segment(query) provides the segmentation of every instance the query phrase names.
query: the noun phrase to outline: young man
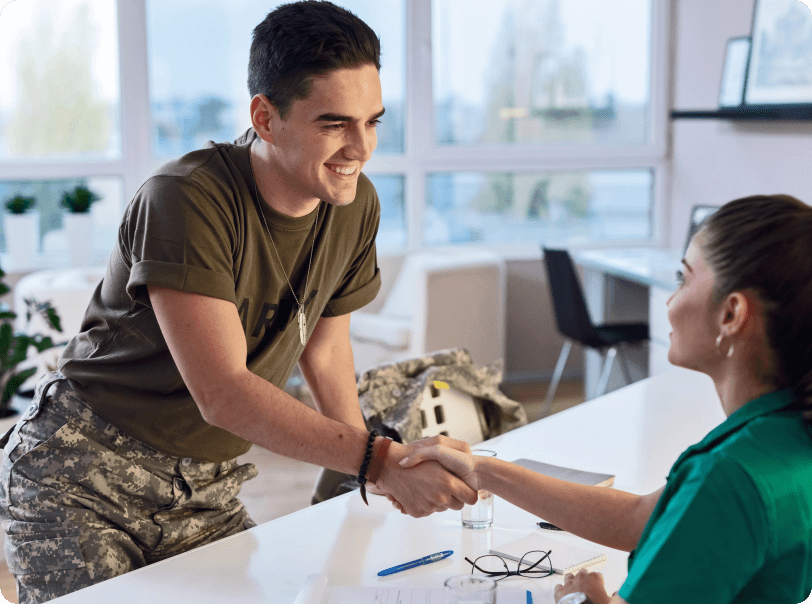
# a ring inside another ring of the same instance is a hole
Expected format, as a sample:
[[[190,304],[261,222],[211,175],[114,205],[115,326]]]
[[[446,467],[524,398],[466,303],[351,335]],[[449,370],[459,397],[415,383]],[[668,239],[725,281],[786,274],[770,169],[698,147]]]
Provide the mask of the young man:
[[[358,404],[349,334],[350,313],[373,300],[380,286],[374,243],[381,211],[373,186],[360,171],[376,146],[376,121],[384,113],[379,80],[379,41],[370,28],[354,15],[327,2],[308,1],[280,6],[255,29],[249,68],[252,129],[233,144],[212,144],[166,165],[146,181],[127,208],[107,271],[88,308],[81,333],[70,342],[56,371],[40,380],[31,407],[8,439],[0,479],[0,497],[10,570],[15,574],[21,603],[44,601],[254,526],[237,497],[242,483],[256,475],[256,467],[235,462],[253,443],[291,457],[354,475],[374,469],[375,489],[396,499],[415,517],[474,502],[477,494],[434,462],[405,471],[398,463],[410,449],[394,442],[388,450],[366,430]],[[318,413],[281,390],[297,361],[312,391]]]

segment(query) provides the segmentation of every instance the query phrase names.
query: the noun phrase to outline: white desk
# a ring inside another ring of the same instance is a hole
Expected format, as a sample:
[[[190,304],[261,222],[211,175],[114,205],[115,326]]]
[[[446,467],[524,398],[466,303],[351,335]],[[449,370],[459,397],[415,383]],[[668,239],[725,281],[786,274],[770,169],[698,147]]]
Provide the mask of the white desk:
[[[60,604],[154,604],[293,603],[308,574],[319,572],[329,576],[329,585],[441,587],[444,578],[471,570],[463,558],[485,554],[493,543],[503,543],[533,531],[536,518],[498,498],[495,503],[495,527],[479,531],[461,528],[460,512],[451,511],[416,520],[396,512],[384,498],[372,496],[367,508],[356,491],[278,519],[216,543],[54,600]],[[663,485],[670,466],[687,446],[696,442],[725,418],[711,381],[706,376],[685,370],[678,370],[637,383],[486,442],[505,460],[527,457],[556,464],[616,474],[615,488],[647,494]],[[588,544],[609,554],[609,560],[595,569],[604,573],[610,594],[619,588],[626,576],[627,553]],[[514,577],[500,582],[500,586],[523,587],[532,590],[535,603],[553,603],[552,590],[563,578],[557,575],[532,581]],[[455,555],[440,562],[381,578],[375,575],[382,569],[449,548]],[[558,540],[587,543],[567,533],[541,531],[535,530]]]
[[[653,248],[614,248],[572,252],[573,260],[583,268],[584,293],[592,320],[596,323],[648,321],[650,330],[650,341],[647,351],[643,347],[628,354],[633,379],[656,375],[672,368],[667,360],[670,326],[667,318],[666,301],[677,287],[676,272],[680,267],[681,250],[668,250]],[[601,356],[596,352],[587,349],[585,357],[585,389],[588,398],[595,391],[602,365]],[[625,384],[621,371],[615,371],[608,384],[607,392]]]

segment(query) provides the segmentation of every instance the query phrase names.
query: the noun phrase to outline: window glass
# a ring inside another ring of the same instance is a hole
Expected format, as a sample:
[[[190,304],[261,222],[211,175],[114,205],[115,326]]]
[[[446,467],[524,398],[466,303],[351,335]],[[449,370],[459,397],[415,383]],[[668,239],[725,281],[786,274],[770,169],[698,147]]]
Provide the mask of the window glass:
[[[219,0],[147,0],[150,97],[154,155],[161,157],[172,157],[199,148],[209,140],[220,141],[233,140],[250,126],[247,68],[253,29],[272,9],[285,2],[249,0],[226,2]],[[359,16],[378,34],[382,45],[382,68],[380,73],[386,114],[378,128],[378,153],[402,153],[404,145],[405,11],[404,0],[345,0],[336,2]]]
[[[407,230],[405,218],[404,179],[403,175],[381,174],[368,174],[370,179],[375,187],[380,200],[381,210],[381,219],[376,244],[378,250],[392,250],[404,248],[407,244]]]
[[[653,177],[649,170],[614,170],[604,171],[544,172],[517,173],[447,172],[430,174],[428,178],[428,200],[424,230],[425,241],[429,245],[474,242],[528,242],[569,245],[581,243],[617,240],[645,240],[651,237],[651,209]]]
[[[649,101],[651,0],[623,0],[619,3],[602,0],[434,0],[432,19],[433,85],[436,142],[441,145],[489,143],[531,143],[638,144],[646,142],[649,125]]]
[[[94,263],[105,263],[115,244],[123,205],[123,192],[121,180],[116,177],[90,177],[79,179],[42,180],[32,181],[0,181],[0,201],[5,201],[16,195],[36,198],[35,205],[31,211],[39,213],[40,243],[39,247],[40,257],[37,265],[46,266],[62,266],[68,263],[67,257],[68,243],[64,225],[64,217],[67,210],[61,206],[63,194],[81,184],[98,195],[100,199],[91,205],[90,213],[92,220],[91,256]],[[5,225],[0,230],[0,248],[6,253]],[[3,202],[0,208],[4,216],[7,211]]]
[[[118,46],[116,3],[110,0],[28,0],[13,2],[1,1],[0,36],[0,113],[0,158],[92,159],[120,157]]]

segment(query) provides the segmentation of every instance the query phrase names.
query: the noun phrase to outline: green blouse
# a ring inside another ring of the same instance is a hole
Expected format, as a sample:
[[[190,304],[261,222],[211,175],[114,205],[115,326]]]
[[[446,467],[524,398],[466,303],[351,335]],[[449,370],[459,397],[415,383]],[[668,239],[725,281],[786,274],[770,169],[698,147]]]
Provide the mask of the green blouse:
[[[783,602],[795,604],[806,599],[812,589],[812,440],[800,416],[792,389],[783,389],[749,402],[680,456],[667,477],[667,485],[646,526],[635,551],[629,556],[628,577],[618,594],[631,604],[679,602],[706,603]]]

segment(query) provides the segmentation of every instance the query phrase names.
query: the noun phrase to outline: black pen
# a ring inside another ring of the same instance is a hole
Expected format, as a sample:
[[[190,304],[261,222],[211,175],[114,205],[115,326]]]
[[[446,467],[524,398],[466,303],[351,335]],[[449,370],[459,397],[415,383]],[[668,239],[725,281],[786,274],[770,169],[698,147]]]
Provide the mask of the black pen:
[[[537,524],[540,528],[544,529],[551,530],[563,531],[564,530],[552,524],[545,522],[538,522]]]

